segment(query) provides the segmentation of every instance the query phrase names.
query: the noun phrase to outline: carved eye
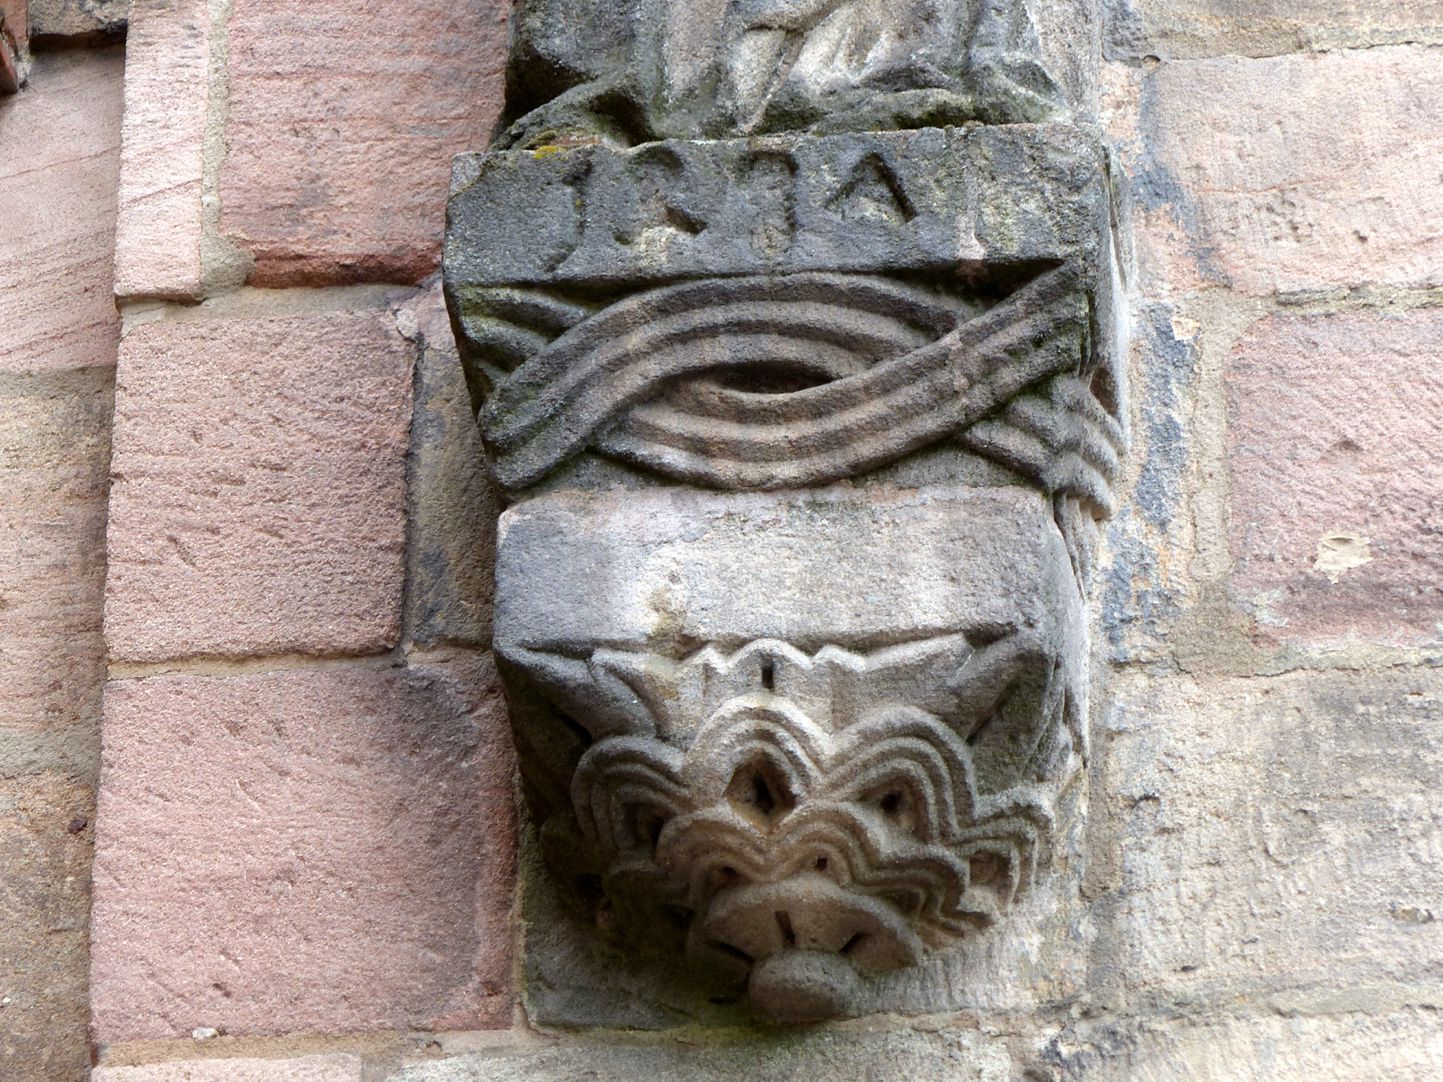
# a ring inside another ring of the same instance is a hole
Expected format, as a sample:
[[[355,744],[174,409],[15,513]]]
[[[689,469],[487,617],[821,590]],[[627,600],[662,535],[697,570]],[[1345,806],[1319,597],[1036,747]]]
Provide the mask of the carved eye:
[[[1011,862],[1006,856],[996,853],[979,853],[972,856],[969,863],[969,886],[974,887],[999,887],[1005,884],[1009,874]]]
[[[574,877],[573,884],[577,895],[581,903],[588,911],[595,912],[605,898],[601,877],[595,874],[582,874]]]
[[[670,818],[666,811],[652,806],[643,806],[635,809],[632,814],[632,835],[638,843],[647,845],[654,855],[659,843],[661,835]]]
[[[726,791],[726,798],[735,810],[759,825],[769,828],[796,808],[796,799],[784,776],[772,763],[765,761],[753,761],[738,767]]]
[[[687,907],[676,905],[662,905],[660,909],[660,913],[672,929],[679,932],[687,931],[695,916],[695,911]]]
[[[894,785],[883,788],[870,795],[865,801],[873,806],[894,828],[907,833],[916,833],[918,826],[916,806],[912,793],[906,788]]]

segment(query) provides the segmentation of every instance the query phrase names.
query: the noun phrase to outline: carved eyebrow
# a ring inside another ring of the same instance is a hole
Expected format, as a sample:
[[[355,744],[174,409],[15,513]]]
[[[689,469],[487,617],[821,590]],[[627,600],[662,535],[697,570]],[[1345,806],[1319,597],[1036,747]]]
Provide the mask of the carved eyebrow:
[[[1046,665],[1049,660],[1032,637],[1013,633],[976,649],[948,682],[947,690],[953,695],[954,720],[963,722],[964,738],[983,724],[1016,687],[1021,677],[1031,668]]]
[[[734,7],[738,17],[746,21],[749,28],[769,28],[794,31],[808,29],[828,16],[837,9],[848,4],[852,0],[739,0]]]

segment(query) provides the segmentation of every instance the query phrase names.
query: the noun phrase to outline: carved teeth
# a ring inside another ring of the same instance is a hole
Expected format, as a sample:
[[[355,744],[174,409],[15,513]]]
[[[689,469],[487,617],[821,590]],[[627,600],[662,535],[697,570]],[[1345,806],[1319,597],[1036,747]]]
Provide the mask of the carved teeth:
[[[916,964],[925,952],[922,940],[888,904],[846,889],[823,877],[800,875],[781,882],[736,887],[716,897],[700,928],[707,943],[725,943],[758,963],[785,951],[825,952],[845,957],[849,965],[861,972],[875,973]]]

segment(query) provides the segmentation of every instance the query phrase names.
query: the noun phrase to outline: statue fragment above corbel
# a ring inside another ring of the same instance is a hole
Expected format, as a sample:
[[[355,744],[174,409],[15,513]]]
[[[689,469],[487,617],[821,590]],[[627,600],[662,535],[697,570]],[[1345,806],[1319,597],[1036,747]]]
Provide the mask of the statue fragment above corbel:
[[[508,73],[507,126],[497,146],[524,148],[596,137],[622,147],[672,138],[723,138],[783,132],[821,133],[954,126],[972,122],[1005,124],[1057,120],[1065,113],[1061,92],[1040,61],[1037,38],[1025,5],[1005,0],[628,0],[599,4],[592,0],[522,0],[516,7],[514,45]]]
[[[1021,0],[522,0],[515,9],[506,124],[491,152],[457,159],[446,237],[446,292],[494,478],[508,505],[499,525],[495,634],[526,791],[552,882],[579,920],[638,967],[681,965],[711,1002],[738,1000],[767,1022],[807,1022],[869,1010],[871,983],[990,935],[1048,874],[1087,745],[1090,580],[1101,525],[1112,512],[1125,437],[1114,214],[1105,150],[1070,115]]]

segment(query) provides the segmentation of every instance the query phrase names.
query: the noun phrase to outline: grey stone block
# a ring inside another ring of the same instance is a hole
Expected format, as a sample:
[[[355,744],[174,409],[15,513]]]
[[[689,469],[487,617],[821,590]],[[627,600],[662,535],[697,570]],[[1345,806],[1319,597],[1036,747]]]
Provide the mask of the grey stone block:
[[[1433,1082],[1443,1061],[1443,1032],[1432,1009],[1380,1009],[1375,1012],[1314,1017],[1299,1016],[1203,1017],[1081,1023],[1050,1045],[1035,1076],[1069,1082],[1333,1082]]]
[[[500,526],[496,636],[498,649],[554,649],[569,652],[596,645],[687,652],[707,643],[739,645],[768,637],[815,650],[829,644],[861,648],[954,633],[960,629],[1043,628],[1074,589],[1043,497],[1021,486],[975,489],[930,486],[921,490],[831,489],[775,494],[681,492],[668,489],[590,496],[560,493],[527,501],[503,514]]]
[[[610,1045],[595,1043],[558,1045],[542,1049],[471,1055],[410,1066],[391,1076],[388,1082],[511,1082],[632,1082],[643,1078],[658,1082],[727,1082],[744,1077],[752,1082],[905,1082],[1009,1082],[1012,1062],[1002,1041],[971,1032],[858,1034],[825,1031],[816,1033],[757,1035],[710,1044]]]
[[[1235,55],[1265,57],[1305,50],[1322,50],[1417,42],[1443,43],[1443,3],[1438,0],[1250,0],[1246,4],[1231,0],[1107,0],[1105,14],[1105,51],[1110,58],[1131,59],[1153,56],[1165,59]]]
[[[706,142],[669,141],[627,150],[595,145],[479,155],[458,160],[448,216],[445,262],[450,301],[465,327],[470,293],[479,287],[529,285],[602,287],[706,276],[814,271],[853,272],[921,271],[979,276],[987,266],[1046,264],[1098,254],[1108,225],[1104,154],[1099,145],[1079,128],[1052,125],[887,132]]]
[[[1026,996],[1020,977],[1039,961],[1019,935],[974,944],[975,932],[1017,905],[1035,919],[1066,922],[1067,887],[1039,882],[1052,848],[1073,826],[1067,800],[1056,802],[1083,741],[1082,599],[1046,500],[1025,487],[933,488],[919,490],[839,489],[773,495],[680,493],[558,494],[526,501],[503,515],[498,560],[497,650],[504,660],[522,762],[553,869],[577,885],[574,896],[528,882],[528,1001],[535,1018],[560,1024],[666,1025],[736,1015],[737,979],[750,979],[752,1007],[777,1020],[795,1012],[811,977],[789,972],[778,999],[761,992],[785,946],[844,955],[861,977],[817,976],[835,997],[817,1015],[945,1007],[987,996]],[[643,929],[647,955],[672,942],[714,979],[656,981],[624,950],[587,943],[586,919],[566,914],[568,896],[604,928]],[[905,922],[867,900],[886,890],[916,892],[917,908]],[[927,946],[969,945],[916,977],[903,968],[923,961]],[[988,969],[984,992],[941,974]],[[881,811],[852,810],[852,793],[876,795]],[[635,876],[648,883],[657,912],[631,894]],[[912,763],[935,781],[907,780]],[[782,874],[799,860],[808,867],[791,880]],[[1068,950],[1060,932],[1054,959]]]
[[[109,37],[125,33],[132,0],[29,0],[30,35],[32,39],[80,38],[87,39],[99,36]]]
[[[454,351],[427,342],[418,359],[408,472],[408,484],[411,522],[408,548],[407,633],[418,644],[454,643],[489,646],[497,505],[459,361]]]
[[[1276,678],[1203,683],[1138,676],[1118,683],[1107,719],[1106,810],[1115,825],[1118,869],[1116,923],[1101,941],[1114,944],[1117,970],[1132,1002],[1169,1004],[1250,995],[1289,1003],[1326,1000],[1370,988],[1436,988],[1443,977],[1443,789],[1443,754],[1438,739],[1443,710],[1443,678],[1434,670],[1401,671],[1377,674],[1304,672]]]
[[[749,0],[725,5],[706,0],[523,0],[516,8],[503,145],[535,146],[554,140],[591,138],[629,144],[669,138],[823,130],[910,128],[976,122],[1003,124],[1044,120],[1065,112],[1063,96],[1045,63],[1026,3],[973,3],[968,0]],[[1087,39],[1066,34],[1066,44],[1076,47]]]

